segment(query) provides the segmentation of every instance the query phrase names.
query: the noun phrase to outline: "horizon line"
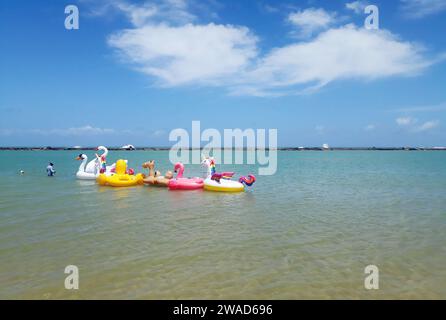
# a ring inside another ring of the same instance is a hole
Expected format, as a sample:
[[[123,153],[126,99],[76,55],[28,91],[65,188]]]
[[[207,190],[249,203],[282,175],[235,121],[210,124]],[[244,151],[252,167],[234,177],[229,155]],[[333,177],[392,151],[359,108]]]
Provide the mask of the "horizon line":
[[[390,147],[374,146],[352,147],[331,147],[301,146],[297,147],[293,146],[284,146],[282,147],[265,147],[261,148],[257,147],[234,147],[210,148],[216,150],[241,150],[245,151],[250,150],[256,151],[257,150],[261,150],[298,151],[327,150],[383,150],[446,150],[446,146],[423,147],[407,146],[396,146]],[[98,147],[73,147],[59,146],[55,147],[47,146],[44,147],[40,146],[0,146],[0,150],[4,151],[7,150],[14,151],[27,150],[57,151],[64,150],[68,151],[81,150],[96,150]],[[175,148],[164,146],[154,146],[134,147],[134,149],[128,149],[115,146],[107,147],[107,149],[115,151],[156,151],[179,150],[206,150],[202,147],[175,147]]]

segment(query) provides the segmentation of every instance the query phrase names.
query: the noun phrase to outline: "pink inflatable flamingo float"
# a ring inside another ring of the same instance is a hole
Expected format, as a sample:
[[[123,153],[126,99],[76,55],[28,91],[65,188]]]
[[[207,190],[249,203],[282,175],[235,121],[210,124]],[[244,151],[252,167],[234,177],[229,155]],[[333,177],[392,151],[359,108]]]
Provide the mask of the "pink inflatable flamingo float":
[[[180,162],[179,162],[177,163],[176,163],[174,168],[175,172],[178,172],[176,178],[172,179],[168,182],[168,188],[171,190],[192,190],[199,189],[203,188],[204,182],[202,178],[195,177],[193,178],[183,178],[184,169],[184,165]]]

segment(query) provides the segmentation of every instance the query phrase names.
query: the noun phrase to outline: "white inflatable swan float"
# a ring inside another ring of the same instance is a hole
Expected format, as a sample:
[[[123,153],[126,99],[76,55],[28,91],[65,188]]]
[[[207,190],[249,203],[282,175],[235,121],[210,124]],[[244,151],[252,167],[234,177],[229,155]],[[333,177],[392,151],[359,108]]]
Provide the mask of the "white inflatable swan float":
[[[88,162],[88,158],[86,154],[80,154],[75,160],[83,160],[76,174],[77,179],[90,180],[94,180],[99,176],[100,172],[100,162],[99,157],[106,157],[108,154],[108,149],[103,146],[100,146],[96,149],[104,151],[104,153],[98,157]],[[108,175],[112,174],[112,170],[115,168],[116,164],[115,163],[110,166],[107,166],[105,174]]]
[[[75,159],[78,160],[82,160],[82,162],[75,176],[79,179],[88,180],[92,180],[96,179],[99,174],[99,164],[97,167],[96,172],[87,172],[86,169],[88,167],[87,163],[88,159],[87,155],[83,154],[81,154]],[[91,160],[89,164],[93,162],[93,163],[97,160]]]

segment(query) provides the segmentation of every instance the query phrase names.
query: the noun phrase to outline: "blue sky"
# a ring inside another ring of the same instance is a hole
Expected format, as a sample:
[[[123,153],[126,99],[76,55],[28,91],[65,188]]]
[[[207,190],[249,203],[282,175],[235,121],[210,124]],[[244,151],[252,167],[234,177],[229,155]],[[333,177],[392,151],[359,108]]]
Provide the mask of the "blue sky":
[[[319,146],[326,142],[332,146],[446,146],[446,36],[446,0],[360,1],[224,1],[220,0],[94,1],[37,1],[7,0],[0,3],[0,146],[32,146],[39,145],[84,146],[133,144],[137,146],[169,146],[168,135],[173,128],[190,128],[192,120],[201,120],[201,128],[278,128],[279,146]],[[364,7],[367,3],[379,7],[380,30],[364,29]],[[66,30],[64,9],[67,4],[75,4],[80,10],[79,30]]]

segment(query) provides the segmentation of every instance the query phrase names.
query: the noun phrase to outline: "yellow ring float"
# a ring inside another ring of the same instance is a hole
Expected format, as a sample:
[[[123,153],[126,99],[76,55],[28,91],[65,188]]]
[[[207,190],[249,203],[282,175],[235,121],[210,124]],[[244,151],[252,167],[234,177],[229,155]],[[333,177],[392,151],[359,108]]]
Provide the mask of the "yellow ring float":
[[[132,186],[139,185],[143,184],[143,176],[141,173],[134,175],[130,175],[126,173],[127,163],[121,159],[116,162],[116,166],[115,173],[109,176],[104,174],[100,174],[97,179],[97,183],[100,185],[104,185],[116,187],[127,187]]]

